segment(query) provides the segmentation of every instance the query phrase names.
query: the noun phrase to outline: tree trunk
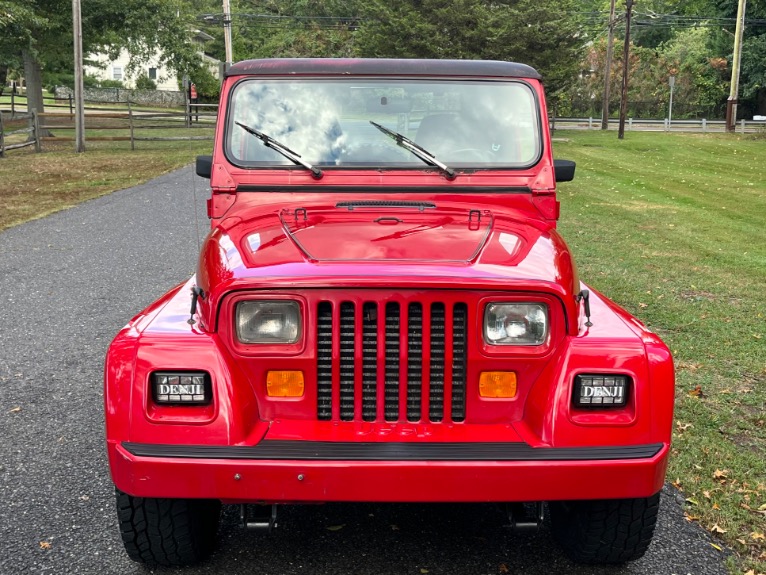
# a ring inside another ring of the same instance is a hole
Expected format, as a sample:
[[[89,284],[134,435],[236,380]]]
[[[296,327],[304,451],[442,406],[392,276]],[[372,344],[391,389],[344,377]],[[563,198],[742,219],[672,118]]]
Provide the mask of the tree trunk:
[[[4,64],[0,64],[0,96],[2,96],[4,91],[5,86],[7,79],[8,65]]]
[[[22,52],[23,59],[28,112],[44,113],[45,112],[42,89],[41,65],[34,54],[25,48]],[[53,135],[47,130],[42,130],[38,137],[48,137]]]
[[[757,93],[757,115],[766,115],[766,88],[760,88]]]

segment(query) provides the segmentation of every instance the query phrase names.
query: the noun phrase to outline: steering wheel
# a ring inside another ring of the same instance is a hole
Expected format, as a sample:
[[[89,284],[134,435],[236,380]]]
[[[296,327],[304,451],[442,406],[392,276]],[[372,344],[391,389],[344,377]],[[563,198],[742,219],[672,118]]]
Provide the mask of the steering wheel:
[[[489,151],[483,150],[476,148],[467,148],[469,147],[451,150],[445,155],[453,158],[455,155],[466,154],[473,157],[473,159],[479,160],[483,162],[491,162],[494,160],[495,154]],[[462,161],[461,159],[456,161]]]

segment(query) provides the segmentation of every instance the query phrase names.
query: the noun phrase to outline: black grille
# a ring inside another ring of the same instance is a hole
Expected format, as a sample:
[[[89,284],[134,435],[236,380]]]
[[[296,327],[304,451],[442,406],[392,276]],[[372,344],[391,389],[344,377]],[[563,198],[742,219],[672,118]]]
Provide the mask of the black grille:
[[[336,304],[322,300],[317,306],[317,417],[321,420],[333,420],[333,401],[337,401],[336,416],[342,421],[401,421],[420,422],[424,418],[433,422],[464,420],[467,372],[468,311],[465,302],[448,306],[441,302],[390,302],[380,305],[376,302],[343,302]],[[451,408],[445,413],[445,389],[449,396]],[[333,350],[339,362],[333,374]],[[356,398],[357,389],[361,389],[361,399]],[[334,329],[337,343],[333,344]],[[379,396],[384,403],[378,406]]]
[[[328,302],[321,302],[318,307],[317,314],[317,415],[319,420],[329,420],[332,416],[332,305]]]

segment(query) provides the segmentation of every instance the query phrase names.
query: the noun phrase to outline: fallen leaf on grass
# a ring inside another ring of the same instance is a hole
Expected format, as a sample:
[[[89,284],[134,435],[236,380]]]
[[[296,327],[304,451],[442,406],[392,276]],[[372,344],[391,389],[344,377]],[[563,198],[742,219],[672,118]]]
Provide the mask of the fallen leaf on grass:
[[[21,411],[21,409],[20,405],[9,410],[9,413],[17,413]]]
[[[47,541],[41,541],[39,544],[40,548],[46,550],[51,548],[51,543]]]
[[[709,491],[703,491],[703,495],[708,499],[711,499],[711,495]]]
[[[741,538],[739,538],[735,540],[745,546],[747,546],[747,542],[743,539]]]
[[[691,515],[685,512],[684,513],[684,517],[688,522],[699,521],[700,517],[699,516]]]
[[[712,508],[714,510],[720,510],[720,506],[716,503],[713,503]]]
[[[680,491],[683,491],[680,480],[680,478],[678,478],[673,482],[671,482],[671,485]]]
[[[702,398],[706,397],[702,390],[701,385],[696,385],[695,388],[689,391],[688,392],[689,395],[695,397]]]
[[[722,534],[727,532],[727,530],[722,528],[716,523],[710,529],[711,532],[714,533]]]
[[[725,469],[724,470],[716,469],[714,473],[713,474],[713,478],[723,483],[724,482],[728,479],[728,475],[727,475],[729,471]]]
[[[647,308],[648,306],[648,304],[640,302],[638,304],[641,309]]]
[[[766,539],[764,535],[764,533],[756,532],[751,532],[750,536],[752,540],[756,541],[760,540],[763,541]]]
[[[693,505],[699,505],[699,502],[696,500],[692,498],[686,498],[685,501]]]
[[[694,427],[691,423],[682,423],[681,421],[677,421],[676,424],[677,430],[680,434],[681,433],[687,430]]]
[[[344,528],[345,526],[345,524],[342,524],[338,525],[328,526],[326,529],[330,531],[338,531]]]
[[[758,507],[758,511],[766,511],[766,504],[763,504]]]

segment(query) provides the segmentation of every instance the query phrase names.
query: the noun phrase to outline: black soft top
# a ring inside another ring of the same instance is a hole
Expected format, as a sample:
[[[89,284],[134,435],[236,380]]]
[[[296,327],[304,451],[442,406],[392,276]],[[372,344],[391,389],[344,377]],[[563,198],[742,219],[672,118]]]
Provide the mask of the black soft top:
[[[483,77],[507,77],[541,79],[540,74],[533,68],[524,64],[500,61],[474,60],[463,60],[393,59],[300,58],[295,59],[283,58],[281,59],[259,59],[242,61],[232,65],[226,72],[226,76],[250,75],[341,75],[426,76],[443,77],[448,76]]]

